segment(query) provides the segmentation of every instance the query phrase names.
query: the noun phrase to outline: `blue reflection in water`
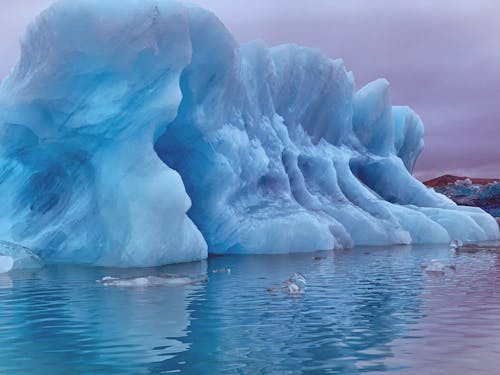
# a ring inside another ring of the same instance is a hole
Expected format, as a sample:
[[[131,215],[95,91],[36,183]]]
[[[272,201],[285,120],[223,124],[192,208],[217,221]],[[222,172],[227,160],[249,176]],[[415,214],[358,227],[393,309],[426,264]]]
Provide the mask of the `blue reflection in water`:
[[[446,373],[489,372],[500,364],[500,325],[495,322],[500,313],[500,265],[498,255],[484,253],[455,256],[447,247],[403,247],[362,249],[320,253],[325,259],[314,259],[312,254],[272,256],[237,256],[215,257],[203,262],[144,270],[129,270],[56,266],[33,272],[18,272],[0,277],[0,373],[14,374],[125,373],[158,373],[179,372],[201,374],[238,373],[339,373],[352,374],[369,372]],[[94,281],[105,276],[126,277],[166,273],[209,276],[209,283],[179,287],[123,288],[106,287]],[[266,291],[299,270],[308,278],[305,294],[292,297],[278,291],[273,293]],[[426,274],[419,266],[434,258],[457,265],[456,272],[450,270],[443,276]],[[212,273],[220,268],[231,268],[231,273]],[[447,354],[448,347],[454,356]]]

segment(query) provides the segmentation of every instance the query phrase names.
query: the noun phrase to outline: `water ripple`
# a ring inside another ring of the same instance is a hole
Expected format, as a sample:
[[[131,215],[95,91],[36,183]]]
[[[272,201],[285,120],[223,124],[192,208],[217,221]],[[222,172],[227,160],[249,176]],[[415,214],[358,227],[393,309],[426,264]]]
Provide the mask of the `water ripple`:
[[[2,275],[0,281],[0,374],[54,374],[197,373],[210,374],[233,373],[274,373],[279,374],[312,373],[350,374],[371,373],[448,374],[495,373],[500,361],[500,255],[487,253],[454,254],[446,247],[402,247],[326,252],[315,258],[309,254],[278,256],[232,256],[211,258],[206,262],[144,270],[105,269],[61,266]],[[164,273],[186,274],[209,277],[209,283],[172,288],[160,287],[137,289],[104,287],[94,281],[104,276],[135,277]],[[296,272],[300,272],[308,278],[305,292],[295,297],[280,292],[279,285]],[[441,275],[426,274],[420,266],[436,258],[444,264],[456,264],[456,271],[449,270]],[[230,267],[231,273],[211,271]],[[279,287],[275,294],[268,291],[270,287]]]

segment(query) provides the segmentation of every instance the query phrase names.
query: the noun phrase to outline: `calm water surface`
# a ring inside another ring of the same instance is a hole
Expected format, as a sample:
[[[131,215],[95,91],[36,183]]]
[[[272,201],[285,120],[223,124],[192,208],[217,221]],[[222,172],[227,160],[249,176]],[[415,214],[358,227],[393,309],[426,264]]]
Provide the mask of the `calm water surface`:
[[[157,373],[228,374],[284,374],[307,373],[355,374],[362,373],[455,374],[500,374],[500,255],[488,253],[455,255],[448,247],[405,247],[401,248],[382,248],[277,256],[231,256],[211,258],[205,262],[143,270],[129,270],[57,266],[34,272],[18,272],[0,276],[0,374],[140,374]],[[121,288],[103,286],[94,281],[104,276],[125,277],[160,274],[164,272],[208,276],[208,283],[181,287]],[[271,294],[265,289],[276,286],[299,270],[309,279],[306,290],[302,297],[291,297],[281,293]],[[426,274],[419,265],[433,259],[456,265],[456,271],[449,270],[442,276]],[[211,272],[221,268],[231,268],[231,274]],[[314,260],[312,255],[321,255],[327,259]]]

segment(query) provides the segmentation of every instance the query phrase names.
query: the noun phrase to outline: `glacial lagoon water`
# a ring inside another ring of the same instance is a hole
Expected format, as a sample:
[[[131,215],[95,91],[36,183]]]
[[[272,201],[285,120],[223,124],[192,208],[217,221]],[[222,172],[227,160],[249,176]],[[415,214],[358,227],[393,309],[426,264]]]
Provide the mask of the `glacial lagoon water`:
[[[221,374],[319,374],[398,373],[413,374],[496,374],[500,365],[500,255],[490,253],[456,254],[447,247],[392,247],[274,256],[229,256],[213,257],[204,262],[149,269],[121,269],[50,266],[38,271],[21,271],[0,275],[0,374],[145,374],[154,373]],[[105,276],[124,277],[164,274],[169,273],[208,277],[208,282],[178,287],[163,286],[124,288],[103,285],[95,281]],[[270,292],[268,288],[277,287],[294,272],[300,272],[308,279],[304,293],[292,296],[277,290]],[[444,273],[427,273],[420,266],[437,258],[443,265],[455,265],[456,270],[447,267]],[[230,268],[230,273],[212,271]]]

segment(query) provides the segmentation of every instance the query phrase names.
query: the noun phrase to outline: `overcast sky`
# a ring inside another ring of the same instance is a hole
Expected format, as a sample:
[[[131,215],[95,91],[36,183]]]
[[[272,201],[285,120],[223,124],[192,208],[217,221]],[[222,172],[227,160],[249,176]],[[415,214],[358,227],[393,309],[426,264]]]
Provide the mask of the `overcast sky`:
[[[426,148],[417,165],[416,176],[423,179],[447,173],[483,177],[500,177],[500,1],[494,0],[274,0],[198,0],[193,2],[201,4],[215,12],[241,42],[259,38],[263,39],[270,45],[289,42],[321,48],[328,56],[343,58],[348,68],[354,72],[358,87],[378,77],[385,77],[391,82],[394,104],[408,104],[420,114],[426,126]],[[18,42],[28,22],[53,1],[49,0],[0,0],[0,76],[6,75],[17,59],[19,53]]]

